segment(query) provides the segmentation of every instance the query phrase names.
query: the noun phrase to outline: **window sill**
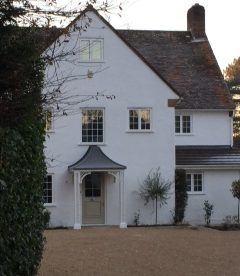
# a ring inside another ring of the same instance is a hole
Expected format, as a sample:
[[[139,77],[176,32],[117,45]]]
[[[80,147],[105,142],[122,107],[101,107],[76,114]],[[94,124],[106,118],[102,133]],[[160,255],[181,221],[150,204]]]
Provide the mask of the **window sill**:
[[[154,131],[152,130],[128,130],[124,132],[128,133],[154,133]]]
[[[44,203],[44,206],[47,207],[56,207],[56,204],[52,203]]]
[[[205,195],[205,193],[203,192],[187,192],[188,195]]]
[[[175,136],[194,136],[194,134],[192,133],[175,133]]]
[[[95,145],[102,146],[106,146],[106,144],[104,143],[93,143],[95,142],[91,143],[90,142],[88,143],[79,142],[77,145],[80,146],[88,146]]]
[[[91,61],[81,61],[81,60],[78,62],[86,64],[91,63],[89,64],[95,63],[97,63],[102,64],[106,62],[102,60],[103,61],[93,61],[95,60]]]

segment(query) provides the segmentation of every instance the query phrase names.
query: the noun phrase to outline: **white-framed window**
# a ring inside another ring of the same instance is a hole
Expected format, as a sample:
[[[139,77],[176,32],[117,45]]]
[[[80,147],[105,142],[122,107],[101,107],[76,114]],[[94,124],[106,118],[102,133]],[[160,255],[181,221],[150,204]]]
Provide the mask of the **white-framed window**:
[[[53,131],[53,113],[52,109],[48,109],[44,111],[45,128],[45,130],[46,132]]]
[[[181,115],[177,114],[175,117],[175,133],[178,134],[191,134],[192,132],[192,116],[190,115]]]
[[[186,173],[186,178],[187,192],[192,193],[203,193],[203,173],[199,172],[193,172],[189,173]]]
[[[129,130],[134,131],[147,131],[151,130],[151,109],[149,108],[130,108],[129,110],[128,108],[129,116]]]
[[[82,137],[82,143],[95,143],[93,144],[99,143],[103,143],[104,141],[104,109],[98,108],[92,108],[90,109],[82,109],[81,112],[81,117]]]
[[[47,174],[44,178],[43,185],[43,200],[44,204],[52,204],[53,202],[53,188],[52,184],[53,178],[51,174]]]
[[[102,62],[103,60],[103,39],[81,39],[80,42],[80,61],[83,62]]]

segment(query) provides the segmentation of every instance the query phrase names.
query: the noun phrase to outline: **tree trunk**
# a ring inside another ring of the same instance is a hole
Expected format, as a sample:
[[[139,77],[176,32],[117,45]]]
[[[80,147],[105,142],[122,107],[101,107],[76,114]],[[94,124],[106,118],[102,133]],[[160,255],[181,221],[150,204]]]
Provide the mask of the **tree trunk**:
[[[158,216],[157,209],[157,195],[156,198],[156,222],[155,222],[157,226],[157,214]]]

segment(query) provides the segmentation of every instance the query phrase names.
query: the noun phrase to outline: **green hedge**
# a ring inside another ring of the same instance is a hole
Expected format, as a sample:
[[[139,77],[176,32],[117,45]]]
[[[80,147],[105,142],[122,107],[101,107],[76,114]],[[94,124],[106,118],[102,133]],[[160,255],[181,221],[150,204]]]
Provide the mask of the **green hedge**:
[[[187,204],[188,196],[187,192],[186,179],[186,174],[185,170],[181,169],[177,169],[175,173],[175,206],[174,219],[174,223],[182,223],[185,215],[185,211]]]
[[[44,69],[45,65],[39,56],[39,52],[38,47],[39,41],[34,28],[20,28],[16,26],[2,26],[0,29],[0,58],[1,62],[0,71],[0,276],[16,276],[21,275],[26,276],[36,274],[41,260],[44,243],[43,231],[47,224],[48,214],[45,210],[42,200],[42,196],[43,192],[42,187],[43,178],[46,172],[43,152],[44,134],[44,128],[42,120],[42,101],[41,92],[43,85]]]
[[[43,151],[44,133],[43,128],[38,119],[31,122],[27,122],[16,129],[4,128],[0,128],[0,225],[0,276],[22,275],[24,276],[35,275],[39,266],[41,260],[44,243],[43,231],[47,224],[47,216],[45,213],[42,198],[42,181],[45,174],[45,167]]]

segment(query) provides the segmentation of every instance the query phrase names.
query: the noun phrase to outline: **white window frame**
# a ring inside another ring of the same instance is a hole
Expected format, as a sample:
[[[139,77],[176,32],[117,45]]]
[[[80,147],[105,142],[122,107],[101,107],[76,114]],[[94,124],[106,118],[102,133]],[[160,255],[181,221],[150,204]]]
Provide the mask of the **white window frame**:
[[[54,201],[54,175],[52,173],[48,173],[44,176],[46,177],[51,176],[51,188],[52,194],[51,198],[52,198],[51,202],[44,202],[44,206],[55,206]],[[45,182],[45,179],[44,180]],[[44,182],[43,183],[44,185]],[[44,190],[44,187],[43,188]],[[44,196],[43,197],[44,199]]]
[[[187,175],[191,175],[191,190],[186,192],[189,194],[197,194],[199,195],[204,194],[204,176],[203,172],[197,171],[190,171],[192,172],[187,171],[186,174],[186,178],[187,180]],[[202,190],[200,191],[194,191],[194,175],[201,175],[201,181],[202,183],[201,182]]]
[[[181,114],[177,113],[176,115],[175,113],[175,135],[193,135],[193,118],[192,114]],[[183,132],[183,117],[186,117],[184,116],[190,117],[190,132]],[[179,116],[180,118],[180,132],[176,132],[176,117]]]
[[[85,108],[81,108],[80,111],[80,115],[81,113],[80,118],[81,116],[80,121],[81,128],[80,126],[80,129],[81,133],[80,137],[81,135],[81,140],[80,145],[103,145],[105,142],[105,108],[101,107],[89,107]],[[101,110],[103,113],[103,141],[101,142],[83,142],[83,138],[82,131],[83,133],[82,124],[82,113],[83,111],[87,111],[90,110]]]
[[[44,112],[45,128],[46,133],[49,133],[54,132],[54,119],[53,112],[53,108],[47,108],[49,109],[45,109]],[[50,128],[47,128],[47,112],[51,113],[51,119]]]
[[[104,61],[104,42],[103,38],[81,38],[80,41],[80,62],[91,63],[96,63],[100,62],[100,63]],[[93,45],[94,41],[96,41],[100,42],[100,52],[101,56],[100,59],[94,59],[91,49],[91,45]],[[87,60],[83,60],[81,57],[81,51],[83,51],[83,46],[81,45],[82,41],[89,41],[89,59]]]
[[[126,132],[139,132],[141,133],[152,132],[152,108],[148,107],[129,107],[128,110],[128,131]],[[141,112],[143,111],[149,111],[150,121],[150,128],[148,129],[142,129],[141,126]],[[130,111],[133,111],[131,110],[138,111],[138,128],[136,129],[131,129],[130,126]]]

